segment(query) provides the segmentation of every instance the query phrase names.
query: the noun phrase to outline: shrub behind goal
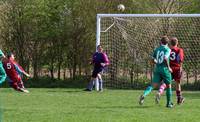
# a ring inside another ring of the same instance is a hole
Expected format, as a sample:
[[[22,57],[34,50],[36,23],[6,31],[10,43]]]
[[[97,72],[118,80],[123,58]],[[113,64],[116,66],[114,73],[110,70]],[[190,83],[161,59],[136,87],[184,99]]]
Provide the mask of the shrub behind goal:
[[[184,71],[184,75],[183,80],[185,83],[196,82],[200,79],[200,15],[198,14],[97,14],[97,38],[96,45],[101,44],[108,55],[111,63],[103,78],[107,87],[124,88],[124,87],[129,88],[133,87],[138,88],[152,80],[152,67],[149,63],[153,49],[158,46],[161,36],[166,35],[170,37],[177,37],[179,41],[180,46],[184,49],[185,54]]]

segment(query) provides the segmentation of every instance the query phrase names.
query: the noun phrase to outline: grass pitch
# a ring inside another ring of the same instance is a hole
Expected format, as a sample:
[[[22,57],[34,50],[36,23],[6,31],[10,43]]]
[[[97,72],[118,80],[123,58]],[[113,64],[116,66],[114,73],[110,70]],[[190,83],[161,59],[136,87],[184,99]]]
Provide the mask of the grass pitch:
[[[175,107],[171,109],[165,107],[166,97],[162,96],[159,106],[154,103],[154,99],[155,91],[145,98],[145,102],[143,106],[138,106],[138,96],[144,91],[128,90],[105,90],[102,93],[98,92],[86,92],[81,89],[30,89],[30,94],[18,93],[11,89],[5,88],[0,88],[1,107],[1,111],[3,122],[200,122],[200,92],[184,92],[184,96],[186,97],[186,102],[182,105],[175,105]],[[173,93],[173,98],[174,104],[176,100],[175,93]]]

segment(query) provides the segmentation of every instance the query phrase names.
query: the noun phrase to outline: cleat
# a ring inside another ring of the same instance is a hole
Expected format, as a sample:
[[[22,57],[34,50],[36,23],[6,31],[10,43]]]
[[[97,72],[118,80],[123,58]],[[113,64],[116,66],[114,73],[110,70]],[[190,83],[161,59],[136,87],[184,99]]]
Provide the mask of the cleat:
[[[142,105],[143,105],[144,101],[144,96],[142,94],[139,99],[139,104]]]
[[[23,88],[21,88],[20,91],[25,93],[29,93],[29,91]]]
[[[88,89],[84,89],[84,91],[92,92],[91,91],[93,90]]]
[[[161,95],[158,93],[157,94],[155,99],[155,103],[158,104],[159,104]]]
[[[173,103],[169,103],[171,104],[167,104],[166,107],[169,108],[173,108]]]
[[[179,99],[178,97],[177,104],[179,105],[184,103],[185,99],[186,98],[181,97]]]
[[[24,91],[25,93],[29,93],[29,91],[25,89]]]

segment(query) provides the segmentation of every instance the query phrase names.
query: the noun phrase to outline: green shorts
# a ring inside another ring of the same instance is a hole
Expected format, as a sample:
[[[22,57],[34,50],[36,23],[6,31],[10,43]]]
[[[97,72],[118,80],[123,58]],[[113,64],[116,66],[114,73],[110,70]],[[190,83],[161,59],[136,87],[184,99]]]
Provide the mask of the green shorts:
[[[163,80],[165,84],[171,84],[172,78],[171,74],[168,68],[166,67],[157,67],[154,69],[153,78],[153,83],[159,83]]]

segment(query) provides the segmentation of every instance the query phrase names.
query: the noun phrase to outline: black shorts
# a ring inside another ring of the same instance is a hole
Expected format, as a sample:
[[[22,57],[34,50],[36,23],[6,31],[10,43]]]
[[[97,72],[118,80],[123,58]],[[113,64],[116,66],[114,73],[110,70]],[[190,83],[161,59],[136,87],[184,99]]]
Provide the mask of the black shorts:
[[[98,77],[96,76],[103,71],[103,68],[94,68],[93,72],[92,73],[92,77],[94,78]]]

